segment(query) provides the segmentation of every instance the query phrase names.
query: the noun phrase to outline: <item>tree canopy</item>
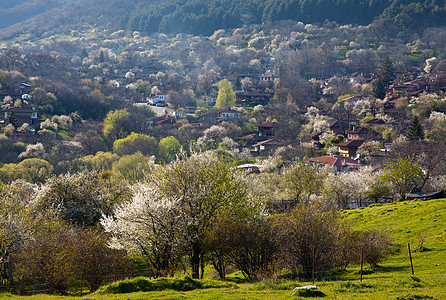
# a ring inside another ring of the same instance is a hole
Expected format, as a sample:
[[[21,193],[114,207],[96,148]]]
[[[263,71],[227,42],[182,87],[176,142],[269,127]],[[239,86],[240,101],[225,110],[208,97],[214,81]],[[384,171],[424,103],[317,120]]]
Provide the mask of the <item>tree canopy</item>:
[[[227,109],[232,107],[235,106],[236,100],[235,92],[232,88],[231,84],[228,79],[224,79],[220,81],[219,86],[218,97],[215,106],[218,109]]]

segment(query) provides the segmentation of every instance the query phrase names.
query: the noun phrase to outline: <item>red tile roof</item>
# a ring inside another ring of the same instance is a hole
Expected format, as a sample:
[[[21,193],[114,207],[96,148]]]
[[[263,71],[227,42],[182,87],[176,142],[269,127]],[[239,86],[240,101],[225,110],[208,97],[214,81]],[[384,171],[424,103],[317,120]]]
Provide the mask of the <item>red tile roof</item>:
[[[355,140],[348,141],[337,144],[335,145],[342,147],[360,147],[364,142],[364,140],[355,139]]]
[[[323,156],[309,159],[307,162],[315,162],[326,165],[331,166],[357,166],[357,167],[361,166],[361,163],[357,161],[347,157],[333,155],[335,156]]]

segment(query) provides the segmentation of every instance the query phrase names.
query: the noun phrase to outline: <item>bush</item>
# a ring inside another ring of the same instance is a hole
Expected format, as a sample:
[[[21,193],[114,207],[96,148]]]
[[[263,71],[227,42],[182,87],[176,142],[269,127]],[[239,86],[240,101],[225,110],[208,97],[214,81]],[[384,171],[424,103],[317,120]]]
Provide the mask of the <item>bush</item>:
[[[104,286],[97,291],[98,294],[114,294],[138,292],[159,291],[167,290],[184,291],[188,291],[196,289],[218,288],[235,286],[234,284],[210,280],[196,280],[189,277],[181,278],[160,278],[151,280],[143,277],[138,277],[131,279],[118,281],[108,285]]]
[[[294,295],[296,296],[303,297],[325,297],[326,295],[326,294],[320,291],[312,289],[299,289],[301,290],[297,290]]]

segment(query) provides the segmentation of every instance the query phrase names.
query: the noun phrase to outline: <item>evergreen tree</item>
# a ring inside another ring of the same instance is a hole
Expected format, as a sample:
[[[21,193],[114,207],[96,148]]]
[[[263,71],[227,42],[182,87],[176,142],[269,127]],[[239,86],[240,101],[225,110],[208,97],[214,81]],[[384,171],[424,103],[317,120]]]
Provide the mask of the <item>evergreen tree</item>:
[[[232,107],[235,106],[236,100],[236,96],[234,91],[232,88],[231,84],[228,79],[224,79],[220,81],[219,86],[218,97],[215,106],[218,109],[227,109]]]
[[[102,50],[100,51],[99,62],[103,63],[101,62],[105,62],[105,55],[103,51]]]
[[[382,79],[385,86],[386,87],[388,87],[395,77],[394,74],[395,70],[393,64],[393,63],[389,57],[387,56],[384,60],[381,67],[379,74],[380,78]]]
[[[18,123],[18,120],[14,112],[13,111],[8,119],[8,124],[12,124],[15,127],[17,127]]]
[[[241,80],[239,75],[237,75],[235,81],[235,86],[236,88],[240,88],[241,86]]]
[[[420,122],[419,121],[418,116],[414,116],[406,131],[406,137],[409,141],[422,140],[424,139],[424,131]]]
[[[83,58],[89,57],[87,56],[89,55],[86,49],[84,47],[81,54],[82,59]]]
[[[384,99],[386,95],[386,87],[383,79],[381,78],[379,78],[376,83],[374,88],[372,92],[373,96],[378,99]]]
[[[394,67],[392,62],[390,58],[387,56],[382,63],[381,69],[379,71],[379,78],[376,83],[372,93],[374,97],[380,99],[384,99],[386,95],[386,90],[394,79]]]

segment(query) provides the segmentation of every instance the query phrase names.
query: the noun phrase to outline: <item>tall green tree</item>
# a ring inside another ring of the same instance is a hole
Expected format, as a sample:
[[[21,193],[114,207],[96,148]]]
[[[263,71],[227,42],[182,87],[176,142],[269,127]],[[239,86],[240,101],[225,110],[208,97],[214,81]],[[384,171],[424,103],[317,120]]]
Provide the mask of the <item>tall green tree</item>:
[[[310,200],[310,196],[319,192],[322,187],[324,176],[314,167],[304,164],[298,164],[285,170],[283,174],[282,179],[281,185],[285,190],[290,198],[296,201],[296,203],[303,203],[307,204]]]
[[[406,199],[406,194],[412,191],[416,185],[416,180],[422,176],[422,172],[420,168],[416,163],[413,156],[409,156],[406,158],[404,158],[399,154],[395,161],[390,162],[386,165],[380,178],[384,182],[388,181],[392,183],[396,188],[402,200]]]
[[[229,80],[225,79],[224,79],[220,81],[219,86],[218,97],[215,106],[218,109],[227,109],[232,107],[235,106],[236,100],[235,92],[234,91]]]
[[[174,137],[173,136],[169,136],[169,137],[164,138],[160,141],[159,146],[159,157],[165,162],[169,162],[173,160],[180,151],[181,149],[181,145],[178,140]]]
[[[378,99],[384,99],[386,95],[386,86],[383,79],[379,78],[376,82],[372,92],[373,96]]]
[[[423,140],[424,138],[424,131],[422,126],[419,120],[418,116],[415,115],[412,119],[406,131],[406,138],[410,141]]]
[[[112,142],[118,139],[124,138],[129,134],[130,120],[130,114],[127,109],[120,110],[110,111],[107,115],[104,121],[103,134],[106,140]]]
[[[131,155],[127,155],[123,156],[117,161],[113,163],[112,172],[114,177],[115,175],[119,179],[124,179],[131,183],[139,182],[145,180],[152,172],[155,167],[153,161],[150,157],[144,156],[140,151]]]
[[[120,156],[125,155],[130,155],[140,151],[144,155],[157,155],[159,147],[158,148],[158,143],[155,138],[148,135],[136,133],[132,132],[128,137],[114,141],[113,146],[113,151]]]
[[[395,77],[394,73],[395,69],[392,61],[390,57],[386,56],[382,63],[381,67],[379,71],[379,79],[378,79],[372,92],[374,97],[380,99],[384,99],[386,95],[386,90],[394,79]]]

